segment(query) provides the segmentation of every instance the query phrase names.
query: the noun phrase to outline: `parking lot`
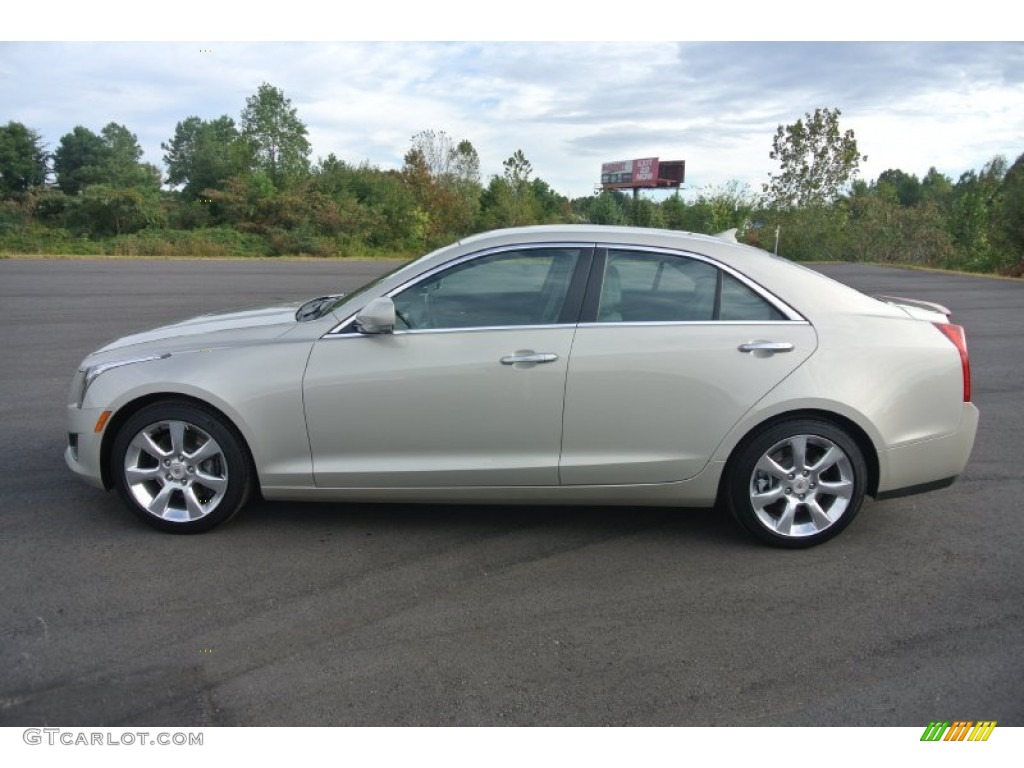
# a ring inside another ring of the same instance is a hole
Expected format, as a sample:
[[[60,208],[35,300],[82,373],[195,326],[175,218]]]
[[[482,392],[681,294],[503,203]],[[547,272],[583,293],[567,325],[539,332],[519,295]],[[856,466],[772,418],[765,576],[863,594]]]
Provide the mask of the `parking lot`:
[[[63,464],[64,410],[71,373],[84,355],[115,336],[197,314],[351,290],[390,266],[384,262],[0,260],[0,585],[0,725],[897,725],[925,727],[932,719],[983,719],[1024,726],[1024,468],[1024,282],[856,265],[824,265],[818,269],[861,290],[938,301],[966,328],[981,424],[971,464],[952,489],[865,506],[854,524],[834,541],[807,551],[772,550],[751,542],[727,516],[708,510],[257,503],[209,535],[160,535],[136,520],[115,496],[81,484]]]

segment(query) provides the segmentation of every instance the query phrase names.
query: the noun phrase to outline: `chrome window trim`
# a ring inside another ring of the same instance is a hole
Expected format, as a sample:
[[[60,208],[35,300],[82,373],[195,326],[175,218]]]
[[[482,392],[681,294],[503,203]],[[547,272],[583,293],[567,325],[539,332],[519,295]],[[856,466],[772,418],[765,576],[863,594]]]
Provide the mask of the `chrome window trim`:
[[[762,286],[731,266],[711,257],[696,252],[658,246],[649,246],[632,243],[620,243],[573,241],[553,242],[544,241],[509,245],[495,246],[463,255],[437,265],[397,286],[381,295],[389,298],[445,270],[476,259],[503,252],[558,248],[603,249],[607,252],[614,251],[628,251],[658,254],[687,258],[706,263],[730,275],[749,288],[787,318],[786,320],[746,321],[699,321],[605,322],[581,322],[578,327],[607,326],[658,326],[681,325],[755,325],[774,324],[785,325],[794,323],[810,325],[807,319],[790,305],[777,297]],[[394,334],[446,333],[476,331],[570,327],[564,324],[511,326],[484,326],[464,328],[405,330],[396,330]],[[351,335],[346,333],[360,310],[349,315],[321,338],[346,338]]]
[[[501,326],[477,326],[461,328],[426,329],[404,330],[396,330],[388,336],[466,333],[474,333],[500,331],[512,331],[568,329],[574,329],[581,326],[574,324],[551,324],[549,325],[523,325]],[[323,339],[341,339],[370,338],[376,334],[346,334],[339,333],[325,335]]]
[[[605,249],[609,254],[613,251],[625,251],[642,252],[683,257],[703,262],[722,270],[742,283],[789,319],[780,321],[762,321],[779,323],[798,322],[808,322],[804,316],[788,304],[774,295],[762,286],[728,265],[711,257],[695,252],[657,246],[646,246],[634,244],[622,244],[598,243],[596,247]],[[746,321],[693,321],[698,322],[721,323],[748,322]],[[623,323],[608,323],[612,324],[625,324]]]
[[[798,320],[768,320],[760,321],[748,320],[726,321],[703,320],[699,321],[640,321],[618,322],[599,321],[579,323],[577,327],[581,329],[592,327],[619,327],[682,326],[751,326],[774,325],[789,327],[798,325],[809,326],[810,322],[802,318]]]
[[[520,244],[496,246],[464,255],[442,263],[414,277],[381,295],[389,298],[445,270],[473,260],[504,252],[558,248],[565,249],[575,248],[580,249],[592,249],[596,247],[594,242],[567,241],[565,242],[535,242]],[[541,326],[506,326],[461,328],[455,329],[422,329],[418,331],[396,331],[394,333],[439,332],[475,330],[493,330],[497,328],[516,328],[561,327],[557,325],[543,325]],[[361,308],[348,316],[340,323],[325,334],[323,338],[342,334],[354,320]]]

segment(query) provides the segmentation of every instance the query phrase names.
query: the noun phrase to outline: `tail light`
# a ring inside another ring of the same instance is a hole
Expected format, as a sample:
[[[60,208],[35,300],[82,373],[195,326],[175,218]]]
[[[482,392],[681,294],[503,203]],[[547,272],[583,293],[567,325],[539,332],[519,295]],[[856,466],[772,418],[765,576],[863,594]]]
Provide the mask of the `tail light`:
[[[969,359],[966,342],[965,332],[962,326],[949,323],[933,323],[937,328],[952,342],[959,352],[961,360],[963,380],[963,402],[971,402],[971,380]]]

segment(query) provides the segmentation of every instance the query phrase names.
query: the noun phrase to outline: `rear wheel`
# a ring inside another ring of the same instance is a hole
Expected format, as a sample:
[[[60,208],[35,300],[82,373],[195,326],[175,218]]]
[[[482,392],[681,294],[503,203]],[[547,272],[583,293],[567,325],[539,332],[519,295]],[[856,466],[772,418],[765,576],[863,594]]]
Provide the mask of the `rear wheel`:
[[[741,525],[760,540],[781,547],[808,547],[828,540],[843,530],[859,511],[867,482],[867,469],[861,450],[847,432],[828,422],[816,420],[793,420],[773,425],[761,431],[741,447],[731,463],[726,482],[726,501],[731,511]]]
[[[250,465],[244,445],[232,426],[211,410],[179,401],[165,401],[146,406],[127,420],[115,436],[110,462],[111,474],[118,492],[127,505],[145,522],[161,530],[182,533],[194,533],[207,530],[229,519],[245,504],[252,483]]]

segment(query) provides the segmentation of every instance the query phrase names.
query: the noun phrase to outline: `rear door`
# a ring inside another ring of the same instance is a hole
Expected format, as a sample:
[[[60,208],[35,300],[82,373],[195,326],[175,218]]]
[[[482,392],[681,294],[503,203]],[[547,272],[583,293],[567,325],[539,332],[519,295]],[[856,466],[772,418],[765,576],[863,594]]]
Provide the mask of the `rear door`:
[[[699,256],[647,249],[617,248],[598,252],[581,322],[573,345],[566,386],[560,478],[562,485],[658,483],[691,478],[704,467],[725,435],[746,411],[806,359],[816,347],[816,336],[811,325],[748,281]]]

